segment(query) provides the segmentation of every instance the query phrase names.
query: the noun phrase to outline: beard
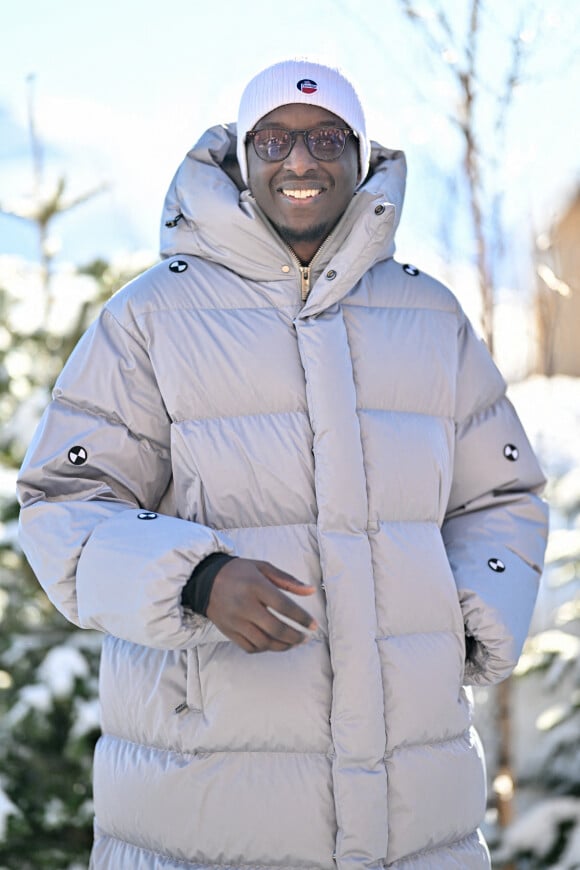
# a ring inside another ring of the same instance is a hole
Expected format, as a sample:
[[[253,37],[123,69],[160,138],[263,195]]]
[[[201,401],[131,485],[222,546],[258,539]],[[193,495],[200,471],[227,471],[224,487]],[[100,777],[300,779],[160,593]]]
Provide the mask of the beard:
[[[276,228],[280,236],[291,246],[297,243],[311,242],[313,243],[318,241],[322,242],[330,232],[332,228],[327,222],[309,227],[299,229],[283,226],[279,226]]]

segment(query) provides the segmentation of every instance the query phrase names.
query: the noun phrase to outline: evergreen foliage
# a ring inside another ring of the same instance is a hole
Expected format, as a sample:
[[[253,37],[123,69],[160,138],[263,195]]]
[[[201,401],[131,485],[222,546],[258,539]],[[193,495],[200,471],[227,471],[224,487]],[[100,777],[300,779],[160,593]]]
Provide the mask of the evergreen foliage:
[[[0,870],[79,870],[87,866],[92,834],[91,764],[94,745],[98,737],[97,678],[100,638],[97,633],[78,630],[59,614],[40,588],[16,542],[18,507],[13,493],[16,471],[57,376],[77,341],[107,297],[141,268],[113,268],[99,260],[82,269],[57,271],[48,276],[35,264],[4,258],[0,262],[0,576]]]

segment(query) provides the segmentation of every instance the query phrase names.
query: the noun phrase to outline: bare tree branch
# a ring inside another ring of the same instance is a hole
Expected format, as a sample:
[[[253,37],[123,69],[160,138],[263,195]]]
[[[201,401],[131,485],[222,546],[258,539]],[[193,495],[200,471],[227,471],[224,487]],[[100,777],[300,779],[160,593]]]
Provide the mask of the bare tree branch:
[[[35,188],[37,191],[40,187],[43,175],[43,152],[36,128],[35,97],[35,91],[36,77],[33,73],[27,76],[27,108],[29,131],[32,157],[33,171]]]
[[[33,168],[34,186],[32,197],[26,202],[10,207],[0,205],[0,214],[32,223],[37,230],[42,279],[44,290],[44,321],[46,325],[53,304],[52,283],[52,272],[54,253],[49,242],[49,229],[52,222],[58,215],[65,213],[91,199],[108,188],[107,184],[101,184],[80,194],[67,198],[65,194],[67,183],[64,175],[59,176],[53,188],[48,191],[43,191],[44,173],[44,154],[41,140],[37,130],[34,94],[35,76],[30,74],[27,79],[28,87],[27,106]]]

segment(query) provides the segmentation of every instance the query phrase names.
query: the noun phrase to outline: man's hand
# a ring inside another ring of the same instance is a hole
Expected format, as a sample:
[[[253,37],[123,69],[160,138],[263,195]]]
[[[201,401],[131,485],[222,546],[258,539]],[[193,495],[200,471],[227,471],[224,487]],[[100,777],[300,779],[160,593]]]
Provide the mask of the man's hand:
[[[287,624],[271,612],[269,608],[311,631],[317,628],[316,621],[305,611],[280,590],[303,596],[313,594],[316,588],[305,584],[267,562],[236,558],[224,564],[215,577],[206,613],[207,617],[229,638],[247,652],[252,653],[266,651],[285,651],[305,641],[309,637],[305,633]]]

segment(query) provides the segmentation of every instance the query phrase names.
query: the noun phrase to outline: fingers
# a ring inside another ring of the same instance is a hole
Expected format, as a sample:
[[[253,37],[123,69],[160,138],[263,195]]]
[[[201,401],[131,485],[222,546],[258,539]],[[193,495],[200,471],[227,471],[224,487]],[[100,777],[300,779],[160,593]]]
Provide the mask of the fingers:
[[[289,635],[285,638],[283,630],[272,627],[273,633],[280,632],[278,637],[268,634],[252,623],[245,623],[240,626],[240,631],[230,631],[228,637],[249,654],[267,651],[284,652],[309,639],[308,635],[298,632]],[[278,621],[273,619],[279,625],[283,625]]]
[[[247,619],[240,627],[240,634],[245,640],[249,648],[243,647],[249,652],[276,651],[286,651],[309,640],[311,635],[301,630],[296,624],[292,624],[272,608],[266,607],[254,616]]]
[[[311,595],[316,591],[314,587],[299,580],[293,576],[283,571],[270,563],[261,561],[256,563],[260,571],[277,587],[296,595]]]
[[[247,652],[274,651],[286,651],[310,638],[305,632],[317,629],[317,623],[308,613],[282,591],[281,587],[294,594],[299,590],[308,590],[304,594],[312,594],[314,587],[307,586],[269,563],[237,558],[226,563],[216,575],[210,596],[206,613],[223,633]]]
[[[266,587],[262,590],[262,594],[260,598],[262,604],[271,611],[275,611],[274,617],[287,625],[289,620],[309,631],[314,631],[317,627],[317,623],[310,614],[291,599],[283,593],[275,589]]]
[[[303,628],[301,623],[285,615],[278,610],[270,606],[266,606],[266,613],[260,621],[260,629],[273,640],[291,644],[299,644],[309,640],[315,629],[315,624],[310,616],[307,617],[312,628],[306,626]]]
[[[268,608],[276,611],[275,617],[284,622],[290,620],[312,632],[317,628],[317,624],[311,615],[286,595],[279,591],[280,587],[291,593],[301,590],[298,594],[309,595],[315,592],[315,588],[302,583],[291,575],[287,574],[269,563],[260,562],[257,567],[272,584],[263,588],[262,603]]]
[[[299,632],[286,626],[281,631],[279,636],[274,636],[263,631],[261,627],[253,623],[246,623],[240,627],[240,633],[231,632],[227,635],[246,651],[251,653],[268,651],[277,652],[283,652],[288,651],[309,641],[310,635]],[[280,625],[284,626],[279,620],[275,620]],[[275,634],[278,629],[274,629]]]

